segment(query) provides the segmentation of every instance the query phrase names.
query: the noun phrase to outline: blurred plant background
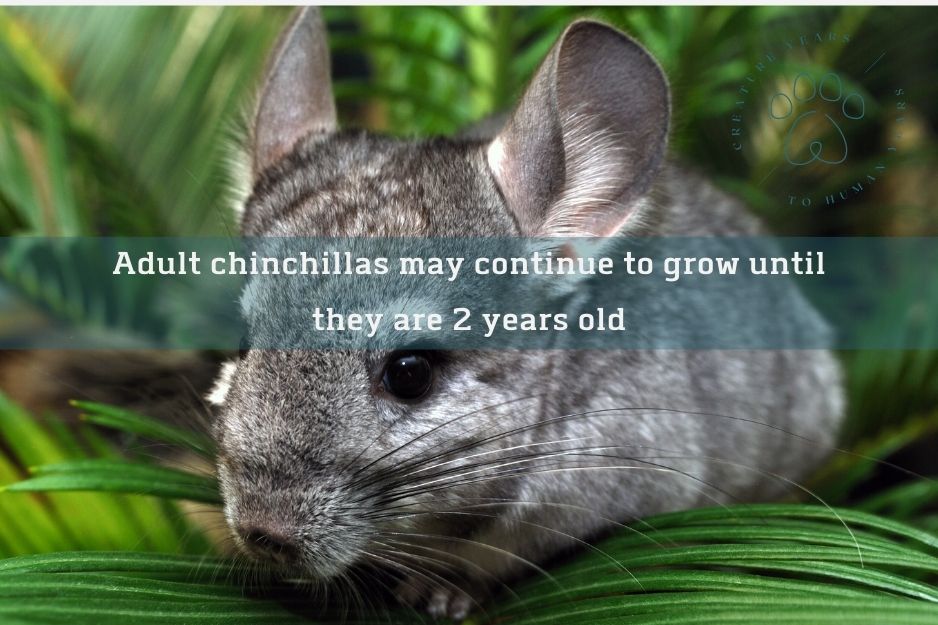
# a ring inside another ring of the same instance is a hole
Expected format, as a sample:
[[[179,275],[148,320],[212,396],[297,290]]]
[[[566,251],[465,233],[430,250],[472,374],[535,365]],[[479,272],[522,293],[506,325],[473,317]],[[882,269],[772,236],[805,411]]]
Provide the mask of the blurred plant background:
[[[661,62],[672,82],[674,98],[673,150],[679,158],[707,172],[718,184],[744,198],[780,234],[883,236],[938,234],[938,142],[938,11],[928,8],[818,7],[330,7],[324,10],[330,29],[336,95],[344,122],[402,136],[453,133],[468,124],[509,107],[564,26],[580,15],[613,22],[643,42]],[[0,7],[0,236],[128,235],[133,236],[224,235],[238,230],[231,208],[239,186],[231,164],[266,55],[290,10],[270,7]],[[812,486],[834,503],[862,507],[934,531],[937,527],[935,485],[871,460],[889,460],[922,474],[938,474],[933,451],[938,427],[938,355],[931,351],[845,352],[851,413],[842,444],[861,455],[839,454]],[[101,493],[0,494],[0,556],[79,549],[129,549],[203,554],[212,551],[207,540],[164,499]],[[773,123],[766,111],[773,94],[787,91],[799,72],[818,78],[833,70],[848,91],[863,96],[866,115],[843,128],[852,153],[835,174],[819,168],[778,166],[788,124]],[[106,326],[120,324],[88,277],[37,268],[26,255],[0,260],[0,332],[18,332],[26,311],[85,316]],[[30,414],[5,399],[0,402],[0,485],[24,478],[29,467],[82,459],[118,458],[112,444],[89,428],[64,427],[54,416]],[[121,303],[127,316],[152,308],[143,292],[138,300]],[[887,169],[860,193],[848,191],[878,165]],[[30,382],[25,374],[4,379],[8,391]],[[852,197],[829,205],[821,198],[844,190]],[[749,88],[740,107],[740,86]]]

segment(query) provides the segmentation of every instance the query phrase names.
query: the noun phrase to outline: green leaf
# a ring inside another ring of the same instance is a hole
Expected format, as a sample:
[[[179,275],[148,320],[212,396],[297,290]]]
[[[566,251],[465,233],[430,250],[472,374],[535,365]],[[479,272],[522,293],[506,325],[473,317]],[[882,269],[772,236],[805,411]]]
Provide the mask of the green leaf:
[[[160,549],[170,551],[189,549],[198,554],[213,550],[201,533],[180,516],[180,512],[170,501],[150,497],[130,496],[104,492],[45,492],[40,494],[0,492],[0,556],[68,549]],[[0,394],[0,433],[3,443],[0,447],[0,487],[23,479],[27,466],[79,463],[90,456],[98,457],[97,462],[113,461],[116,455],[113,445],[85,427],[74,428],[52,416],[42,420],[35,418]]]
[[[333,51],[353,62],[337,66],[336,89],[347,121],[400,135],[456,131],[483,114],[506,110],[569,19],[594,13],[628,29],[656,54],[669,73],[674,95],[673,150],[701,166],[786,232],[850,230],[866,234],[894,234],[929,218],[930,194],[896,194],[935,163],[934,139],[925,129],[918,148],[889,161],[889,176],[898,182],[852,202],[848,209],[794,211],[780,204],[779,189],[839,185],[857,172],[847,167],[819,182],[806,172],[767,176],[778,157],[777,138],[757,115],[743,114],[744,135],[753,138],[753,157],[741,162],[728,148],[727,125],[744,78],[772,41],[815,31],[860,32],[859,45],[826,47],[820,55],[789,55],[772,73],[807,67],[840,72],[854,91],[876,84],[849,70],[856,58],[884,43],[896,59],[887,78],[912,92],[910,115],[934,110],[932,77],[904,51],[930,50],[935,37],[930,13],[861,7],[643,7],[584,9],[577,7],[329,7]],[[839,454],[819,492],[841,503],[864,493],[858,510],[795,505],[741,506],[686,511],[650,518],[547,570],[550,579],[534,576],[475,615],[472,623],[508,625],[734,625],[912,625],[937,622],[935,573],[938,521],[934,483],[924,478],[867,498],[864,491],[886,458],[933,435],[938,385],[938,351],[845,353],[851,416],[845,428],[850,454]],[[226,138],[241,104],[253,88],[287,9],[199,7],[16,7],[0,10],[0,226],[6,234],[97,232],[140,235],[221,233],[236,223],[229,204]],[[301,596],[299,602],[245,595],[244,583],[258,572],[241,570],[228,559],[118,551],[128,549],[207,552],[209,544],[184,541],[193,528],[180,520],[164,497],[219,498],[212,479],[162,467],[118,460],[112,445],[89,431],[37,419],[0,396],[0,485],[18,482],[0,495],[0,554],[58,552],[0,560],[0,623],[308,623],[306,607],[318,607],[317,599]],[[24,246],[3,260],[3,277],[25,303],[65,320],[93,320],[108,328],[127,327],[154,308],[145,291],[130,292],[123,302],[96,290],[64,251],[49,268]],[[88,422],[214,456],[211,439],[118,408],[82,403]],[[862,149],[861,168],[884,144],[877,127],[858,125],[847,139]],[[412,623],[425,621],[413,612],[397,610],[380,616],[311,618],[313,622]],[[908,331],[871,318],[870,333]],[[112,492],[55,493],[66,487]],[[122,496],[113,492],[148,492],[155,497]],[[27,466],[39,467],[23,482]],[[905,45],[892,46],[897,32]]]
[[[215,479],[170,468],[129,462],[93,459],[88,459],[37,467],[32,470],[36,477],[5,486],[3,490],[10,492],[76,491],[97,491],[129,493],[213,503],[220,503],[220,497]]]
[[[135,434],[187,448],[206,458],[212,458],[214,454],[214,443],[211,438],[202,434],[169,425],[164,422],[121,408],[93,402],[75,400],[70,403],[84,412],[81,417],[90,423]]]

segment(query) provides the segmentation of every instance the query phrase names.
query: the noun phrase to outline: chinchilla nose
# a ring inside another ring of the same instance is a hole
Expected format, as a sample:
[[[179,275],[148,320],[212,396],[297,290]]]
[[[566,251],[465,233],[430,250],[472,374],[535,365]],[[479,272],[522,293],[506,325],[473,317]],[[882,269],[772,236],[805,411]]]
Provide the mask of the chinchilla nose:
[[[285,531],[279,528],[265,526],[257,524],[239,525],[238,532],[243,541],[245,549],[256,558],[279,564],[289,564],[294,562],[298,559],[300,551],[298,542]]]

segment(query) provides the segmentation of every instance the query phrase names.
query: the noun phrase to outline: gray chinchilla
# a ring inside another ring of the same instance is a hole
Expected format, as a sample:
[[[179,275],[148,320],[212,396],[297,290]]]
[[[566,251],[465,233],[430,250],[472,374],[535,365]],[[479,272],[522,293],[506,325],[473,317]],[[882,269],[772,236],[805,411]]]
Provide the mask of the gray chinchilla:
[[[322,583],[338,581],[356,567],[377,567],[396,578],[398,598],[440,615],[462,618],[494,589],[624,522],[654,513],[716,503],[771,498],[816,466],[833,444],[844,407],[838,363],[826,350],[712,350],[379,352],[248,349],[224,367],[210,398],[217,404],[218,469],[228,523],[240,548],[252,557]],[[666,158],[670,105],[669,84],[655,60],[632,39],[603,23],[573,22],[550,51],[512,113],[489,134],[478,128],[457,139],[401,140],[337,128],[326,33],[317,9],[301,9],[280,38],[260,93],[251,136],[252,193],[243,207],[242,228],[245,236],[344,236],[428,237],[672,235],[755,235],[762,227],[740,204]],[[250,325],[273,305],[255,297],[243,305]]]

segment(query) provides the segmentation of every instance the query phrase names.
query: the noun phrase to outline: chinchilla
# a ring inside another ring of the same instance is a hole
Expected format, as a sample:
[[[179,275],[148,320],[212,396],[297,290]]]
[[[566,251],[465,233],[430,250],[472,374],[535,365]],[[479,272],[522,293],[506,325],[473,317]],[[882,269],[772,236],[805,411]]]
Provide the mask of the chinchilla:
[[[833,444],[844,407],[838,363],[824,350],[486,350],[420,351],[249,349],[224,366],[210,398],[217,406],[218,471],[226,518],[238,546],[247,554],[288,574],[327,584],[346,579],[350,570],[382,569],[396,579],[398,599],[440,615],[462,618],[490,592],[623,523],[651,514],[703,505],[772,498],[816,466]],[[477,127],[463,137],[404,140],[337,128],[327,38],[319,11],[301,9],[286,28],[273,54],[257,101],[250,140],[252,190],[242,209],[242,234],[253,237],[426,237],[611,236],[638,232],[664,236],[756,235],[764,231],[741,204],[666,157],[670,112],[669,85],[660,67],[647,51],[623,33],[596,21],[575,21],[563,32],[504,123]],[[250,326],[282,304],[261,294],[242,302]]]

